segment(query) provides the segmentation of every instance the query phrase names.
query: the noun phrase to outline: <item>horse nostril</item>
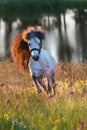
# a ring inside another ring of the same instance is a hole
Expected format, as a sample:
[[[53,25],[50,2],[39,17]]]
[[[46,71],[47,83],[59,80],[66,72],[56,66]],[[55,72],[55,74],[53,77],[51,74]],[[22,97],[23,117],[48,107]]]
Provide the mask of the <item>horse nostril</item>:
[[[38,62],[39,56],[33,56],[33,58],[36,62],[37,60]]]

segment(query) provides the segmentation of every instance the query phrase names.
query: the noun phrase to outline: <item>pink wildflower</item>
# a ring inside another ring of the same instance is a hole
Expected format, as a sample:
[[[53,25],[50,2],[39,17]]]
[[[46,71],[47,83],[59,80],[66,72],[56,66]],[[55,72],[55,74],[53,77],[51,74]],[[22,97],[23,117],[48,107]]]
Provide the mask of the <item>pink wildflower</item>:
[[[15,108],[15,110],[18,110],[19,106],[20,105],[16,105]]]
[[[0,83],[0,87],[3,87],[4,85],[4,83],[2,83],[1,85]]]
[[[8,99],[6,100],[5,101],[5,105],[8,105],[10,102],[10,100]]]
[[[49,95],[48,97],[49,99],[54,97],[52,96],[54,95]]]

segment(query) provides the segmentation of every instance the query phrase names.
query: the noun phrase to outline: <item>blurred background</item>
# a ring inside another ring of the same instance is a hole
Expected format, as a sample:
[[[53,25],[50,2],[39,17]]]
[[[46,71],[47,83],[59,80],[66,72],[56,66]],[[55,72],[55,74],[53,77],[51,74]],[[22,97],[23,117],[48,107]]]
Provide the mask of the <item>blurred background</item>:
[[[5,60],[5,59],[10,57],[11,53],[11,46],[12,42],[16,35],[17,34],[23,29],[24,29],[28,28],[26,27],[32,25],[41,25],[46,31],[46,36],[43,42],[43,47],[50,52],[52,56],[56,59],[57,62],[62,61],[67,61],[82,62],[86,60],[87,60],[87,0],[0,0],[0,60]]]

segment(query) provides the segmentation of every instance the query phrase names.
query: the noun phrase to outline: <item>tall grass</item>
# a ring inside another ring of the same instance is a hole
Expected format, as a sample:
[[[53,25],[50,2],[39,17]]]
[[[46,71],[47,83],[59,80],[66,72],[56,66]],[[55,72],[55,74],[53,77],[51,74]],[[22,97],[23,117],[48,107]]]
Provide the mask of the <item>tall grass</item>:
[[[87,73],[87,63],[82,64],[70,63],[66,63],[62,62],[57,65],[56,72],[56,85],[57,83],[56,91],[56,95],[53,97],[48,97],[43,91],[41,94],[37,94],[36,90],[35,92],[35,87],[32,80],[29,76],[22,76],[22,75],[18,73],[17,69],[13,63],[9,61],[3,61],[5,62],[0,62],[0,130],[87,130],[87,77],[86,79]]]

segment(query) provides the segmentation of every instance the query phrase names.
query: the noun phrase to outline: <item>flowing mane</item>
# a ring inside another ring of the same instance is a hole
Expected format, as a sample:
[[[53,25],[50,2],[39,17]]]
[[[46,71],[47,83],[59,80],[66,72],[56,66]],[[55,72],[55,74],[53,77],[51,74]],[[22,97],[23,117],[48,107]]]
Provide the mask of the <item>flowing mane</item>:
[[[50,53],[43,49],[42,46],[42,40],[44,39],[45,33],[43,29],[39,26],[34,26],[36,27],[30,26],[25,30],[21,31],[15,38],[13,41],[12,48],[12,56],[13,60],[16,64],[18,68],[18,69],[22,74],[26,74],[31,75],[33,80],[35,83],[37,90],[38,93],[42,92],[42,88],[41,90],[40,85],[41,85],[47,94],[51,94],[53,89],[54,95],[55,93],[55,86],[56,88],[55,79],[55,74],[56,64],[54,59],[50,54]],[[44,76],[47,78],[48,84],[47,86],[43,81],[43,79]]]
[[[42,32],[44,32],[44,30],[39,26],[34,26],[36,27],[32,26],[29,26],[27,29],[22,31],[18,34],[17,35],[13,41],[12,46],[12,51],[11,49],[12,53],[12,56],[13,60],[16,64],[18,68],[18,69],[21,73],[25,73],[28,72],[29,73],[28,69],[28,65],[31,54],[29,50],[28,44],[28,40],[27,37],[29,33],[30,32],[34,30]],[[40,38],[43,39],[44,37],[44,35],[40,35]]]

